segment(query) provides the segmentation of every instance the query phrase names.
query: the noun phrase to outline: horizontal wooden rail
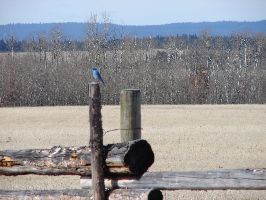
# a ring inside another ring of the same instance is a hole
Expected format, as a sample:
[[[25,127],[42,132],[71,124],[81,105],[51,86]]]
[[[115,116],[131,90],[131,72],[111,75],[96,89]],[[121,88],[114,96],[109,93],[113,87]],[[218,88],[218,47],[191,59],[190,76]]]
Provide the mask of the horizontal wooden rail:
[[[0,199],[16,200],[19,199],[29,200],[40,199],[44,199],[55,200],[62,199],[66,200],[71,199],[75,199],[84,200],[91,199],[93,195],[93,192],[86,189],[68,189],[66,190],[28,190],[14,191],[10,191],[0,190]],[[107,191],[109,200],[162,200],[163,196],[160,190],[154,189],[118,189],[108,192]]]
[[[39,149],[17,150],[10,150],[0,151],[0,175],[21,175],[28,174],[51,175],[91,175],[91,149],[88,147],[62,147],[58,146],[51,149]],[[154,163],[154,154],[148,142],[144,140],[136,140],[123,143],[111,144],[104,147],[105,155],[105,166],[104,167],[106,176],[116,176],[129,175],[140,176]]]
[[[266,190],[266,169],[236,169],[234,170],[217,170],[205,171],[171,172],[148,172],[143,175],[140,179],[125,179],[119,178],[111,180],[105,179],[105,187],[110,188],[154,188],[166,190],[223,190],[227,189],[234,190]],[[85,177],[81,177],[81,188],[91,188],[91,179]]]

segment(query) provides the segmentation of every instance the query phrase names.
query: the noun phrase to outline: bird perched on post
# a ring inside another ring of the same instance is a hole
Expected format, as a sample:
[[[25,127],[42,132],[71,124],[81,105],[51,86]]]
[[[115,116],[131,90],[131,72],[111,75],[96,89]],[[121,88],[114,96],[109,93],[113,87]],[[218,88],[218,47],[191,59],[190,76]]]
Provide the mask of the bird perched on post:
[[[100,74],[100,73],[96,67],[93,67],[92,72],[93,77],[97,80],[101,81],[103,84],[104,86],[105,84]]]

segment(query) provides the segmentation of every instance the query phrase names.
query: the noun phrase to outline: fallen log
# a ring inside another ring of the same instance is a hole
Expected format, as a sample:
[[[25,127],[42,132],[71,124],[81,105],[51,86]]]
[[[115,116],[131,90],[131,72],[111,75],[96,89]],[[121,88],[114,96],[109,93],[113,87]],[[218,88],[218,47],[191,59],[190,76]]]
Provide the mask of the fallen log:
[[[148,172],[143,175],[140,179],[133,178],[129,178],[105,179],[105,188],[127,188],[131,189],[142,188],[155,188],[165,190],[224,190],[228,189],[233,190],[266,190],[266,169],[236,169],[234,170],[221,170],[181,172]],[[91,188],[91,179],[85,177],[81,177],[80,183],[82,188]]]
[[[55,200],[62,199],[66,200],[71,199],[75,199],[84,200],[91,199],[93,195],[93,192],[85,189],[69,189],[65,190],[30,190],[10,191],[0,190],[0,199],[7,200],[14,200],[21,199],[26,200],[43,199]],[[132,190],[122,189],[119,189],[108,192],[107,192],[109,200],[162,200],[163,198],[161,191],[156,189],[142,189]]]
[[[51,175],[72,175],[91,176],[91,149],[88,147],[65,147],[57,146],[50,149],[39,149],[17,150],[10,150],[0,151],[0,175],[21,175],[28,174]],[[140,176],[154,163],[154,154],[148,142],[140,139],[124,143],[112,144],[104,146],[104,158],[105,162],[104,164],[105,176],[125,176],[127,175]]]

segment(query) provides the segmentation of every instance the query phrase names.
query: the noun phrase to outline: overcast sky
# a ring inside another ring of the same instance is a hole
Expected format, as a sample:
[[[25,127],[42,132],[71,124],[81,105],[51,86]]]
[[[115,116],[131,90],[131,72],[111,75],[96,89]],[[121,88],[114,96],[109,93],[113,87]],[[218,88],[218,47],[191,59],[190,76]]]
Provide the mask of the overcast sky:
[[[70,22],[85,22],[89,21],[91,14],[96,14],[100,17],[103,13],[107,13],[112,23],[136,25],[161,24],[179,22],[191,22],[214,21],[223,21],[227,20],[234,21],[254,21],[266,19],[266,0],[186,0],[182,1],[178,0],[0,0],[0,24],[17,23],[23,23]]]

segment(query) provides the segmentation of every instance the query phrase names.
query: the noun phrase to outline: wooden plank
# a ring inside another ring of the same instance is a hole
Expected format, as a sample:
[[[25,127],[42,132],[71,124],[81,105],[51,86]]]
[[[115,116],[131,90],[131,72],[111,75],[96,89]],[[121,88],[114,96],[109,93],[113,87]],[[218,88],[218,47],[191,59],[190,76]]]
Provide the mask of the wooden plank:
[[[74,199],[85,200],[92,199],[93,195],[91,194],[93,194],[91,190],[83,189],[67,189],[63,190],[22,190],[14,191],[10,190],[8,191],[4,190],[0,190],[0,199],[3,200],[15,200],[20,199],[27,200],[44,199],[55,200],[62,199],[67,200]],[[152,189],[116,189],[118,190],[114,190],[106,192],[109,200],[162,200],[163,196],[160,190]]]
[[[91,158],[91,170],[93,195],[93,199],[96,200],[104,200],[105,198],[104,174],[105,162],[104,164],[103,142],[103,131],[102,127],[101,104],[101,98],[100,87],[98,83],[90,83],[89,86],[89,106],[90,136]]]
[[[63,147],[57,146],[50,149],[39,149],[17,150],[10,150],[0,151],[0,175],[21,175],[28,174],[51,175],[72,175],[91,176],[91,149],[88,147]],[[105,162],[106,167],[105,172],[105,176],[125,176],[129,175],[140,176],[154,163],[154,154],[149,143],[144,140],[136,140],[124,143],[112,144],[104,146]]]
[[[122,178],[112,179],[105,179],[105,186],[108,188],[154,188],[166,190],[224,190],[228,189],[233,190],[266,190],[266,169],[236,169],[234,170],[222,170],[200,171],[176,172],[148,172],[143,175],[140,179],[129,179]],[[81,188],[89,188],[91,185],[91,180],[85,177],[81,177]]]
[[[136,89],[126,89],[121,91],[120,98],[120,128],[121,140],[122,142],[126,142],[132,140],[140,139],[141,137],[141,95],[140,90]]]

